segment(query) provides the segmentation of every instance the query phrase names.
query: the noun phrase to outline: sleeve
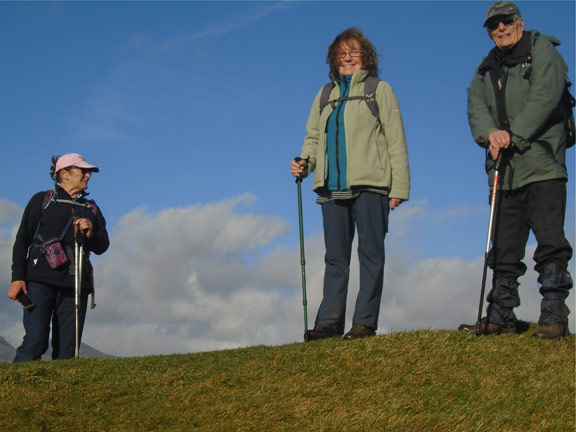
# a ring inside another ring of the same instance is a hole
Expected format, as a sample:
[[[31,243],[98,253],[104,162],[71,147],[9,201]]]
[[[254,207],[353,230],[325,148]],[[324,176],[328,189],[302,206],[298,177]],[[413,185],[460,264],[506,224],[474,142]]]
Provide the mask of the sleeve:
[[[308,161],[308,170],[306,174],[307,176],[315,169],[317,160],[318,148],[323,131],[320,130],[319,125],[321,112],[320,111],[320,104],[321,90],[316,96],[309,114],[308,120],[306,126],[306,136],[301,151],[300,157]]]
[[[560,102],[565,84],[565,79],[568,69],[566,64],[560,54],[550,41],[541,37],[536,40],[533,50],[532,70],[530,78],[530,89],[527,101],[523,108],[509,125],[513,135],[512,141],[520,151],[524,151],[530,147],[530,143],[537,137],[539,133],[554,114]]]
[[[489,135],[493,132],[499,129],[497,120],[492,116],[491,112],[485,91],[485,86],[482,81],[482,77],[490,83],[490,79],[487,74],[484,78],[476,72],[467,91],[467,111],[469,124],[474,141],[480,146],[484,148],[489,148]]]
[[[26,273],[28,254],[28,250],[34,239],[34,235],[39,224],[42,211],[42,206],[43,198],[46,192],[39,192],[31,198],[24,211],[19,228],[17,232],[13,247],[12,256],[12,281],[21,280],[26,280],[27,273]]]
[[[380,120],[385,131],[388,145],[388,153],[390,158],[391,174],[392,178],[391,187],[389,194],[390,198],[399,198],[405,200],[409,200],[410,184],[410,175],[408,153],[402,117],[396,95],[390,86],[386,83],[381,81],[378,86],[377,91],[378,103],[380,114]]]
[[[89,250],[97,255],[101,255],[108,249],[110,244],[109,237],[106,227],[106,222],[104,216],[100,210],[96,205],[97,209],[96,214],[93,220],[93,230],[91,238],[88,240],[87,245]]]

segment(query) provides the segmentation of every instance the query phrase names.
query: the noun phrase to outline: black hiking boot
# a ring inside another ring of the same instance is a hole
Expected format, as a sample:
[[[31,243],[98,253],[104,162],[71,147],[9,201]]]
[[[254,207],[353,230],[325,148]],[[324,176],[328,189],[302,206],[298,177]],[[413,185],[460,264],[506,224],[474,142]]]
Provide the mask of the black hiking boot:
[[[368,337],[375,336],[376,332],[373,328],[367,326],[361,325],[353,325],[350,331],[344,335],[343,340],[351,340]]]
[[[567,323],[556,323],[554,324],[545,325],[541,325],[533,332],[533,337],[541,339],[558,340],[565,336],[567,336],[570,334]]]
[[[306,331],[305,336],[305,342],[341,336],[341,334],[333,331],[325,326],[319,325],[315,325],[314,329]]]
[[[529,323],[519,320],[512,323],[500,324],[489,323],[487,326],[485,322],[481,322],[480,327],[480,331],[479,335],[489,335],[512,334],[520,334],[527,331],[529,327]],[[476,326],[474,323],[473,325],[461,324],[458,328],[458,330],[463,332],[470,333],[476,333]]]

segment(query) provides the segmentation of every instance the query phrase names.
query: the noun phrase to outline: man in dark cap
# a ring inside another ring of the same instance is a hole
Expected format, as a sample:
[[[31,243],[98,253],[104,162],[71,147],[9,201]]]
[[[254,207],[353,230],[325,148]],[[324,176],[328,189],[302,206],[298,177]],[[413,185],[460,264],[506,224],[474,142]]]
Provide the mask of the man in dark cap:
[[[522,262],[530,230],[534,233],[537,243],[534,259],[542,298],[539,326],[532,336],[547,339],[558,339],[568,334],[568,307],[564,304],[574,283],[566,267],[572,255],[572,249],[564,234],[567,170],[565,161],[567,138],[561,102],[568,67],[555,47],[561,43],[556,38],[533,31],[525,31],[520,11],[514,3],[502,1],[491,4],[487,12],[484,26],[495,45],[478,68],[468,89],[468,116],[472,134],[477,144],[486,149],[486,166],[490,187],[498,187],[492,246],[487,261],[493,272],[492,288],[487,297],[487,314],[480,323],[481,334],[519,333],[523,329],[512,310],[520,305],[518,278],[526,272],[527,266]],[[495,161],[501,156],[499,171],[500,183],[494,186]],[[477,327],[473,325],[461,325],[459,330],[473,332]]]

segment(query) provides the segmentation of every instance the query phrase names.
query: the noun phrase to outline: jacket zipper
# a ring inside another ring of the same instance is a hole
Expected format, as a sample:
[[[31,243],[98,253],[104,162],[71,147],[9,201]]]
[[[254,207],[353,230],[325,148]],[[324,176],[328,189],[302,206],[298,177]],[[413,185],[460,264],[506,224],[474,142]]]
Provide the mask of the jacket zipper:
[[[341,174],[339,156],[339,141],[340,119],[340,113],[344,103],[346,103],[343,101],[338,103],[338,107],[336,113],[336,156],[337,178],[337,186],[339,191],[342,190],[341,183]],[[345,95],[348,88],[348,84],[347,80],[344,80],[345,86],[346,86],[343,93]]]

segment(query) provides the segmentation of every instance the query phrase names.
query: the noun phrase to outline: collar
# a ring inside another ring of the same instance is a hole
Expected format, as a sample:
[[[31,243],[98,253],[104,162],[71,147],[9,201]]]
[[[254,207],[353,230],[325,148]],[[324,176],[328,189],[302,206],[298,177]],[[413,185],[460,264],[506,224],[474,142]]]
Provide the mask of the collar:
[[[532,49],[535,39],[539,33],[537,32],[525,32],[519,42],[509,50],[503,52],[495,46],[477,69],[482,76],[489,70],[497,70],[504,66],[514,66],[518,64],[529,62],[532,60]]]
[[[87,196],[89,193],[85,191],[83,191],[79,193],[74,196],[71,196],[59,183],[55,183],[55,190],[57,198],[61,198],[65,199],[68,198],[74,200],[79,200]]]
[[[351,82],[350,80],[351,85],[364,81],[368,76],[368,71],[361,69],[362,70],[355,71],[351,76]],[[342,77],[350,77],[350,76],[339,75],[340,82],[335,82],[335,84],[337,84],[342,81]]]

